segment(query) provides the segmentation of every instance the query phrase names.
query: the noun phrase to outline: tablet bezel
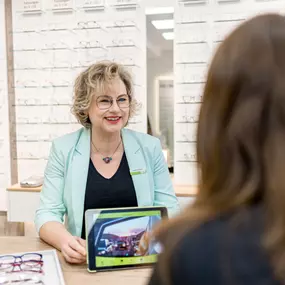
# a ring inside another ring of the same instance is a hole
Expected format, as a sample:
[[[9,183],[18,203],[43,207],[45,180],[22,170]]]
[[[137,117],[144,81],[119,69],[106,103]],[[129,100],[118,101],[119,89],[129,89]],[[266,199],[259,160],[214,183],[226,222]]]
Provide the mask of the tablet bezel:
[[[109,213],[121,211],[123,212],[144,211],[160,210],[162,219],[168,219],[168,212],[166,207],[154,206],[150,206],[146,207],[138,207],[120,208],[116,208],[94,209],[90,209],[85,212],[85,222],[86,238],[87,260],[87,268],[89,272],[99,272],[111,270],[118,270],[134,268],[138,268],[152,266],[154,263],[133,264],[129,265],[116,266],[96,267],[96,261],[94,249],[91,245],[94,243],[94,239],[89,238],[88,225],[90,215],[94,216],[93,215],[100,212]]]

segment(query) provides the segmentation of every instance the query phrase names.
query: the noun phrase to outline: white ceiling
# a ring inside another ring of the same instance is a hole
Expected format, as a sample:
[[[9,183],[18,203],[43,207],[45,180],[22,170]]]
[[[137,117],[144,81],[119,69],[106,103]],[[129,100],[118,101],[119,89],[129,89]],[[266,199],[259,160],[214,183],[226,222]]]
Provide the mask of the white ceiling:
[[[147,15],[146,18],[147,28],[146,26],[147,32],[147,46],[148,58],[154,58],[158,57],[165,51],[173,51],[173,41],[171,40],[165,40],[163,36],[162,35],[163,32],[173,32],[173,30],[157,30],[150,21],[156,20],[160,20],[173,19],[173,14],[159,14],[157,15]]]

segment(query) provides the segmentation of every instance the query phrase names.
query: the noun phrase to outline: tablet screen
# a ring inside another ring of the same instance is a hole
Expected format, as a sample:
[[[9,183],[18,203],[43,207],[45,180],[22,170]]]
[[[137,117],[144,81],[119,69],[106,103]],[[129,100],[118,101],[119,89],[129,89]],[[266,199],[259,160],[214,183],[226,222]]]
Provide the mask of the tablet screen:
[[[152,240],[150,234],[154,226],[162,220],[165,216],[166,209],[160,207],[138,208],[125,209],[103,210],[90,210],[86,212],[87,219],[88,241],[88,248],[89,270],[98,271],[106,269],[129,267],[148,265],[155,263],[157,259],[157,255],[160,251],[160,245]]]

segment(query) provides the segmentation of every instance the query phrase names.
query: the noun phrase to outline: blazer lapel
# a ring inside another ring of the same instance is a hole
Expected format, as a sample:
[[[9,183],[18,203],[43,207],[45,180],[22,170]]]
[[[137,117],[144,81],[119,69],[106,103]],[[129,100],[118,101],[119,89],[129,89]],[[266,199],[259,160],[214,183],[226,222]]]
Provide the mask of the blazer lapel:
[[[83,218],[84,204],[86,186],[89,167],[90,155],[90,130],[84,128],[79,139],[74,152],[72,163],[72,186],[71,184],[72,192],[72,201],[73,215],[75,226],[76,233],[80,236],[81,234]]]
[[[74,223],[76,235],[80,236],[82,228],[84,205],[85,194],[90,158],[90,130],[84,128],[75,148],[71,164],[71,168],[72,182],[70,186],[72,190],[72,206]],[[138,204],[138,206],[149,206],[153,204],[153,198],[151,195],[151,189],[147,165],[144,157],[143,150],[137,140],[132,131],[123,128],[122,133],[122,138],[124,147],[136,193]]]
[[[143,150],[135,137],[133,132],[127,129],[122,129],[122,138],[126,155],[135,189],[138,203],[138,206],[148,206],[152,205],[153,201],[151,196],[149,175],[148,170],[144,156]]]

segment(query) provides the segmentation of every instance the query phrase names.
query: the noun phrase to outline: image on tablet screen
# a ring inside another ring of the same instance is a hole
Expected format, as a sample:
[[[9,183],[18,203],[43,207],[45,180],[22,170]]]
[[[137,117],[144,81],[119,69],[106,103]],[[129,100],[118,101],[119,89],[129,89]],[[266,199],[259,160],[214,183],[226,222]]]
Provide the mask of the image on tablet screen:
[[[161,220],[160,211],[149,211],[145,212],[133,212],[100,214],[97,218],[94,227],[96,227],[94,232],[96,267],[128,265],[142,263],[152,263],[156,261],[157,255],[160,251],[159,245],[151,239],[151,232],[155,224]]]

